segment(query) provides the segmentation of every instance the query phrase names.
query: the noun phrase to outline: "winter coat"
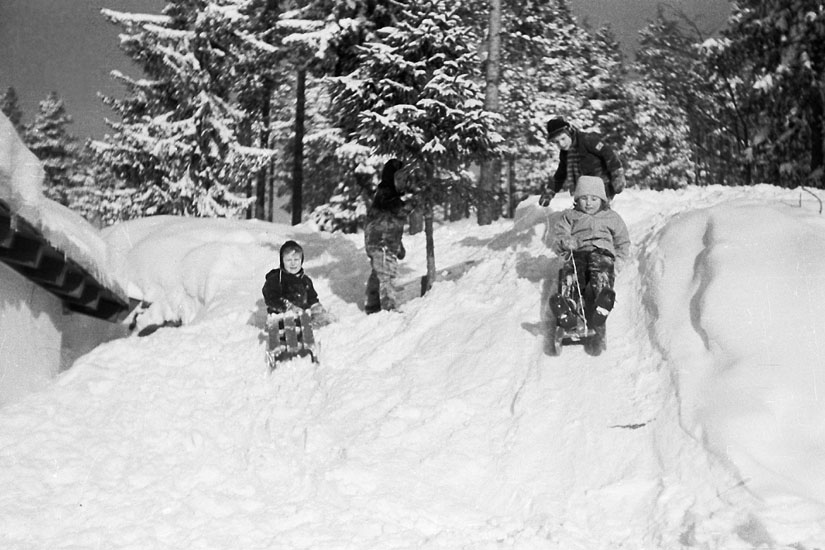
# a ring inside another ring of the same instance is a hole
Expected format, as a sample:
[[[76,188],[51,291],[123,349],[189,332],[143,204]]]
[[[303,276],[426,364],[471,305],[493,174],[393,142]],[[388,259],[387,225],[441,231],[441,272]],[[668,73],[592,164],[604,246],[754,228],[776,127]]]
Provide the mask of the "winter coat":
[[[377,189],[372,203],[368,209],[365,228],[365,244],[368,255],[373,250],[379,249],[394,255],[399,259],[403,259],[405,255],[405,250],[402,243],[403,229],[408,213],[408,207],[395,186],[394,180],[395,172],[402,166],[399,161],[393,159],[385,165],[380,183]]]
[[[573,129],[571,150],[560,152],[559,164],[551,182],[548,183],[548,188],[557,193],[563,188],[568,176],[597,176],[604,180],[608,196],[613,197],[612,180],[622,169],[622,164],[618,156],[611,147],[604,143],[602,139],[598,134],[581,132]],[[573,174],[573,168],[568,166],[568,161],[575,162],[578,158],[578,174]]]
[[[303,309],[308,309],[319,301],[318,297],[311,280],[302,269],[297,274],[292,274],[281,268],[276,268],[267,273],[265,284],[262,289],[265,303],[269,312],[283,313],[289,309],[290,304]]]
[[[555,233],[554,251],[560,255],[563,251],[559,243],[565,240],[574,239],[576,250],[590,251],[598,248],[609,252],[614,255],[618,264],[622,264],[629,258],[630,244],[629,232],[623,219],[614,211],[608,207],[604,207],[594,214],[588,214],[575,208],[566,210],[562,214],[555,227]]]

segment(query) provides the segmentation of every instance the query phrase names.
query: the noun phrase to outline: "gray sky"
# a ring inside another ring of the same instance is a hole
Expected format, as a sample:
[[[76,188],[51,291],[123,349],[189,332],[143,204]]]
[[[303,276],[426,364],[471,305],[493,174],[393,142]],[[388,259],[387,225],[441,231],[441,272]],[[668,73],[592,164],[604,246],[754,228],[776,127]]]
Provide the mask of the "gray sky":
[[[131,62],[119,51],[117,35],[121,28],[111,24],[100,15],[100,8],[143,13],[159,13],[165,4],[165,0],[0,0],[0,91],[4,92],[10,85],[16,89],[27,122],[32,119],[37,110],[37,104],[51,91],[55,91],[63,98],[68,112],[75,120],[69,131],[82,139],[93,133],[99,138],[105,130],[101,117],[110,115],[111,111],[101,103],[97,96],[97,91],[116,96],[123,88],[108,75],[112,69],[119,69],[127,73],[133,72]]]
[[[609,24],[627,53],[633,51],[637,44],[637,32],[656,16],[657,5],[661,4],[667,8],[666,13],[671,13],[676,10],[686,13],[706,34],[710,35],[722,28],[730,12],[730,4],[728,0],[670,0],[666,1],[654,0],[570,0],[574,13],[580,21],[587,21],[591,27],[597,28],[605,24]]]
[[[117,96],[123,88],[111,79],[109,72],[115,68],[135,75],[130,62],[119,52],[117,37],[119,28],[103,19],[99,12],[104,7],[116,10],[141,13],[159,13],[166,0],[0,0],[0,92],[11,86],[16,89],[27,121],[31,120],[39,102],[51,91],[56,91],[64,100],[67,110],[74,120],[69,132],[82,138],[92,135],[100,138],[106,129],[101,118],[112,114],[97,98],[97,91]],[[626,52],[632,51],[635,46],[637,30],[655,16],[657,0],[571,0],[574,13],[595,28],[609,22]],[[666,4],[685,11],[707,31],[717,30],[724,22],[730,9],[727,0],[672,0]]]

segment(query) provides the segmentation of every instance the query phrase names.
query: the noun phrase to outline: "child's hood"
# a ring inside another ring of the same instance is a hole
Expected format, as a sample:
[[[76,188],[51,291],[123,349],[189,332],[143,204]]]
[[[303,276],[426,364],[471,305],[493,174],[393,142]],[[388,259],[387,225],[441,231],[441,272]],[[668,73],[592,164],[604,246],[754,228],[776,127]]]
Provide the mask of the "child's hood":
[[[284,271],[284,256],[287,252],[292,251],[296,251],[300,252],[301,256],[301,265],[304,261],[304,253],[303,249],[296,241],[292,240],[288,240],[281,246],[279,251],[280,263],[280,268]]]

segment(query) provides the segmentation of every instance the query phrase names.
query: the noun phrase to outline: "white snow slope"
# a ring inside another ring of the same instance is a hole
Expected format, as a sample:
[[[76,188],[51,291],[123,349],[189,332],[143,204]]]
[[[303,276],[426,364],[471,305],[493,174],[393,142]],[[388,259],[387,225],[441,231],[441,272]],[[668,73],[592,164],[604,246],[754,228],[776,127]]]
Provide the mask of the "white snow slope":
[[[548,356],[543,308],[559,264],[547,247],[548,228],[570,198],[557,196],[550,210],[537,207],[534,198],[521,205],[517,218],[480,228],[472,221],[443,225],[436,229],[436,260],[443,267],[469,258],[482,260],[459,280],[438,283],[427,296],[407,303],[402,312],[364,315],[359,306],[369,269],[359,235],[328,235],[307,226],[158,217],[116,226],[104,235],[122,270],[154,305],[144,319],[181,318],[184,326],[107,343],[78,360],[52,387],[0,411],[0,549],[354,549],[718,549],[777,548],[811,550],[825,546],[825,408],[819,404],[825,310],[825,219],[802,194],[765,185],[752,188],[696,188],[667,192],[627,190],[613,204],[632,230],[633,261],[617,278],[618,303],[608,322],[608,350],[600,357],[587,356],[579,345],[565,348],[560,358]],[[323,344],[321,365],[295,359],[270,373],[264,363],[262,284],[267,270],[277,264],[279,244],[290,237],[306,245],[307,271],[337,322],[318,331]],[[404,238],[409,254],[402,267],[410,278],[425,264],[423,235]]]

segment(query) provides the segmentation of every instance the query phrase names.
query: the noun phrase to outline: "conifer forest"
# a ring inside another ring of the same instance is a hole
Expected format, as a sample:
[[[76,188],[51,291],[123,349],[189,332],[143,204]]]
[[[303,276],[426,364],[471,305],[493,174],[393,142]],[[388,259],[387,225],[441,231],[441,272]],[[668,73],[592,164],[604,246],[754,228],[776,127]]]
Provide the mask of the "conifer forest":
[[[322,230],[354,232],[360,228],[382,164],[395,156],[407,165],[419,220],[477,218],[479,225],[511,215],[517,202],[539,191],[554,173],[559,153],[546,138],[545,123],[560,115],[583,131],[601,133],[623,159],[628,185],[657,190],[716,184],[736,187],[768,182],[783,187],[825,188],[823,108],[825,101],[825,4],[820,0],[733,0],[727,23],[711,35],[683,13],[662,7],[640,32],[639,47],[629,60],[609,28],[591,29],[573,17],[568,0],[168,0],[160,13],[101,12],[102,21],[119,29],[119,47],[134,65],[112,73],[122,94],[101,98],[109,112],[106,135],[83,142],[68,131],[71,118],[57,90],[41,101],[36,113],[22,113],[14,86],[0,93],[0,106],[44,167],[46,196],[73,209],[99,227],[134,218],[162,214],[271,220],[277,208],[288,211],[293,224],[313,220]]]

